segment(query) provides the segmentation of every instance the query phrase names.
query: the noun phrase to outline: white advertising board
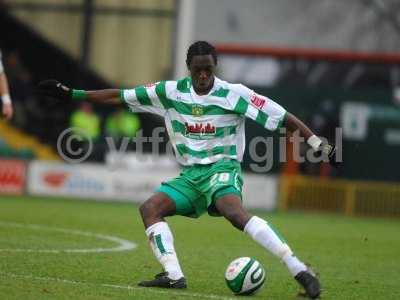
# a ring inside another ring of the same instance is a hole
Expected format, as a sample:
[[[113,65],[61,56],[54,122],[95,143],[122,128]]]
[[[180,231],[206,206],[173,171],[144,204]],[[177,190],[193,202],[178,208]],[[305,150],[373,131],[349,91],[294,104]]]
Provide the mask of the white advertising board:
[[[146,199],[151,195],[161,182],[172,178],[177,175],[176,171],[158,171],[153,170],[148,172],[123,169],[112,169],[100,164],[86,164],[72,165],[61,163],[34,161],[29,165],[28,178],[28,193],[35,195],[44,195],[76,197],[80,198],[105,199],[114,199],[132,201],[142,201]]]
[[[278,181],[277,176],[273,175],[268,175],[248,173],[244,173],[243,199],[243,203],[244,207],[252,209],[261,209],[270,211],[275,209],[277,204],[277,200],[278,194],[277,195]]]
[[[86,164],[84,165],[70,165],[62,163],[58,163],[37,161],[30,162],[28,173],[28,192],[34,195],[74,196],[79,197],[107,198],[111,196],[112,192],[110,186],[107,182],[108,176],[106,169],[100,166]]]
[[[147,170],[119,169],[112,169],[100,164],[84,164],[72,165],[50,162],[34,161],[30,163],[28,173],[28,193],[35,195],[42,195],[72,197],[102,200],[113,200],[138,202],[141,203],[151,196],[162,181],[166,181],[173,178],[179,174],[176,169],[167,170],[169,169],[157,170],[151,167]],[[245,207],[250,208],[257,208],[271,210],[276,207],[277,187],[277,177],[244,173],[244,178],[243,201]]]

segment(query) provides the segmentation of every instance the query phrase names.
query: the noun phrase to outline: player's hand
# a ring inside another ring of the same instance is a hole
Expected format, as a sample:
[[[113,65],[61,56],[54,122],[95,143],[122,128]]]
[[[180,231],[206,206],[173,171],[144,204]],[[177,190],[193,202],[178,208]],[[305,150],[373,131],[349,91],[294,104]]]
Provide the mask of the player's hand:
[[[333,144],[328,143],[325,143],[321,144],[319,151],[321,151],[322,155],[325,160],[326,157],[329,161],[330,165],[337,167],[340,163],[340,162],[336,160],[336,146]]]
[[[72,89],[64,85],[58,81],[57,80],[49,79],[51,80],[46,80],[42,81],[39,83],[36,91],[38,95],[43,96],[53,97],[59,99],[66,100],[70,100],[72,96]]]
[[[3,103],[2,109],[2,113],[4,117],[8,120],[10,120],[12,118],[13,114],[13,108],[11,103],[5,103],[4,105]]]

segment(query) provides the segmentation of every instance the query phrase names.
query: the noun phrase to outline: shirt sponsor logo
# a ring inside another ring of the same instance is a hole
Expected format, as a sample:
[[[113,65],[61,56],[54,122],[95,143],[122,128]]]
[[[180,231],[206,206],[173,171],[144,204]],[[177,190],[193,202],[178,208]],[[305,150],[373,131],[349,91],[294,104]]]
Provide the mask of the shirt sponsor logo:
[[[192,135],[197,136],[205,136],[209,135],[210,136],[214,136],[216,132],[216,128],[210,123],[203,124],[203,123],[188,124],[186,121],[185,126],[185,135],[188,136]]]
[[[250,100],[253,105],[259,109],[262,109],[266,101],[263,97],[259,96],[255,93],[251,95]]]

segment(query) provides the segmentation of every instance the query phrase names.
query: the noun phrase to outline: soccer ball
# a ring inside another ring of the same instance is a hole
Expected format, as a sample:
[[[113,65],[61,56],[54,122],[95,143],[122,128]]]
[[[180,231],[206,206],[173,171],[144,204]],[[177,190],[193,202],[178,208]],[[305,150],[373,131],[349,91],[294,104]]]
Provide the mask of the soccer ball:
[[[260,289],[263,285],[265,281],[266,275],[264,270],[261,264],[256,260],[252,258],[248,257],[241,257],[232,261],[228,266],[225,273],[225,279],[227,284],[229,288],[234,294],[239,295],[249,295],[254,293]]]

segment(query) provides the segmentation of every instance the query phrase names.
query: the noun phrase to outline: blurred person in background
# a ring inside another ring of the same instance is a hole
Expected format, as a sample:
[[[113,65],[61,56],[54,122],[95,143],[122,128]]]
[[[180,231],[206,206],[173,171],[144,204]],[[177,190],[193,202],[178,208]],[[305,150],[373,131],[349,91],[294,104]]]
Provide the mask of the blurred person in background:
[[[71,114],[70,122],[70,126],[74,129],[73,133],[84,139],[89,138],[94,141],[98,140],[100,136],[101,130],[100,123],[100,119],[95,112],[94,114],[93,108],[91,104],[87,102],[82,102],[80,106],[76,111]]]
[[[32,75],[23,64],[17,51],[14,50],[7,53],[4,58],[4,63],[7,69],[7,74],[13,100],[14,112],[13,124],[21,128],[28,133],[38,136],[46,135],[51,128],[46,121],[46,117],[49,117],[45,109],[45,105],[43,102],[39,102],[33,95]],[[36,126],[31,126],[33,122]]]
[[[89,143],[92,143],[94,147],[93,151],[89,157],[89,160],[98,161],[102,161],[104,148],[100,139],[101,135],[101,121],[99,116],[94,112],[92,104],[87,102],[82,102],[77,110],[72,113],[70,119],[70,128],[72,129],[72,133],[78,138],[73,139],[73,143],[72,147],[77,149],[89,147]]]
[[[8,82],[7,77],[5,73],[4,68],[2,61],[2,57],[1,50],[0,51],[0,94],[2,102],[2,113],[4,117],[8,120],[12,119],[13,114],[13,110],[12,103],[9,91]]]
[[[330,162],[335,163],[335,146],[324,142],[319,138],[300,120],[277,103],[267,97],[260,95],[243,85],[229,83],[216,77],[217,54],[215,48],[206,41],[197,41],[188,48],[186,63],[190,76],[178,80],[164,81],[137,87],[133,89],[112,89],[89,91],[71,89],[54,80],[44,80],[39,85],[38,90],[40,94],[67,100],[87,100],[99,103],[118,104],[124,101],[132,110],[154,113],[164,117],[170,140],[174,148],[177,160],[183,166],[183,170],[179,176],[167,182],[163,182],[154,195],[140,206],[140,211],[153,253],[163,267],[164,271],[151,280],[139,282],[139,287],[187,288],[187,284],[174,247],[174,237],[164,217],[178,215],[197,218],[206,212],[213,216],[224,216],[233,226],[249,235],[253,240],[284,262],[290,273],[305,290],[309,298],[318,298],[321,292],[319,282],[315,275],[293,252],[287,243],[269,222],[246,211],[242,205],[242,186],[243,182],[240,162],[243,156],[245,144],[244,122],[246,117],[254,120],[267,129],[272,131],[284,126],[290,133],[298,130],[309,146],[316,152],[321,152]]]
[[[138,116],[123,109],[118,109],[108,116],[105,123],[105,133],[107,137],[112,137],[115,143],[119,145],[121,141],[124,137],[132,138],[135,137],[137,132],[140,128],[140,120]]]
[[[16,70],[13,58],[13,51],[4,57],[4,66],[3,63],[3,58],[0,50],[0,94],[2,102],[2,115],[8,120],[12,120],[13,124],[16,124],[19,116],[22,116],[18,112],[18,97],[15,97],[21,89],[13,85],[14,81],[12,80],[14,79],[13,75],[15,70]],[[31,159],[34,158],[34,153],[31,149],[27,148],[16,149],[9,145],[8,145],[6,141],[0,138],[0,156],[4,157],[13,158]],[[4,69],[7,68],[7,74],[6,76]],[[11,99],[10,92],[12,93],[12,97],[13,101]]]

